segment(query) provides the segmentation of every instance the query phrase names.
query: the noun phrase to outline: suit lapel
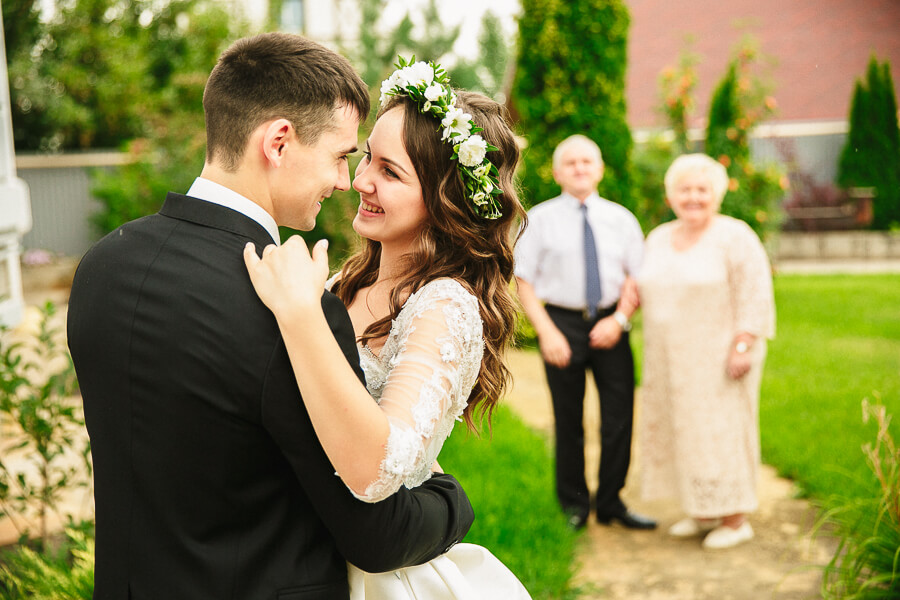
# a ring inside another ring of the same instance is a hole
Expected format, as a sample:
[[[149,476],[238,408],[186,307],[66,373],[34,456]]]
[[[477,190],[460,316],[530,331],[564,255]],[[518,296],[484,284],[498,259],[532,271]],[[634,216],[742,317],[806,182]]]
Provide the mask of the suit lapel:
[[[256,221],[239,212],[217,204],[180,194],[169,192],[163,206],[159,212],[165,216],[194,223],[199,225],[227,231],[248,238],[253,241],[259,249],[273,242],[267,230]]]

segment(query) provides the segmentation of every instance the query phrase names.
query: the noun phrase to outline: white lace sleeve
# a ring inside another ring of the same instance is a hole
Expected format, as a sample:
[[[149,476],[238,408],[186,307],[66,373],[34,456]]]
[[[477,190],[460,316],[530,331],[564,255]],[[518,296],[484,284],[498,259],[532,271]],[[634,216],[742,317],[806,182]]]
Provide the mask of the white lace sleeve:
[[[454,280],[443,279],[429,283],[409,298],[394,323],[388,340],[376,360],[385,369],[381,377],[372,372],[369,387],[387,416],[390,424],[390,434],[378,478],[367,487],[365,494],[357,497],[368,502],[376,502],[389,496],[402,486],[415,487],[430,477],[431,467],[447,437],[466,406],[468,397],[479,373],[483,352],[482,324],[476,299]]]

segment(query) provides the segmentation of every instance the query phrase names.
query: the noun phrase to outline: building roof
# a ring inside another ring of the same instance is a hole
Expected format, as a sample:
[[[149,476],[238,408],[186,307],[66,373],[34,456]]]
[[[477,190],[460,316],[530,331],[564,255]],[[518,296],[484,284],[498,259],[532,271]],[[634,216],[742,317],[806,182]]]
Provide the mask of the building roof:
[[[763,55],[774,58],[775,62],[769,77],[778,106],[774,121],[831,121],[847,119],[855,80],[863,77],[873,52],[879,61],[890,60],[895,89],[900,81],[900,0],[625,0],[631,13],[626,84],[628,120],[632,128],[663,126],[665,121],[656,108],[660,105],[659,78],[664,67],[677,65],[682,49],[689,48],[701,57],[697,67],[698,83],[694,93],[695,104],[690,124],[695,126],[705,122],[712,91],[724,75],[726,66],[741,38],[748,33],[755,38]],[[686,36],[692,36],[694,42],[688,47],[685,42]]]

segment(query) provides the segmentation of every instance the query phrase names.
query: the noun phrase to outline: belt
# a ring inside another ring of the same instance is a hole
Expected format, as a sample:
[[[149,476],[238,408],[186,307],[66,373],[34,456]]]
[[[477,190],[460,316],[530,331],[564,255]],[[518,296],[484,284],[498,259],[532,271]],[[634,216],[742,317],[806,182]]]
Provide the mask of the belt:
[[[599,308],[596,315],[593,320],[589,317],[587,308],[581,309],[572,309],[546,303],[545,308],[563,313],[578,315],[585,321],[596,321],[611,315],[615,312],[617,304],[613,304],[611,307],[605,308]]]

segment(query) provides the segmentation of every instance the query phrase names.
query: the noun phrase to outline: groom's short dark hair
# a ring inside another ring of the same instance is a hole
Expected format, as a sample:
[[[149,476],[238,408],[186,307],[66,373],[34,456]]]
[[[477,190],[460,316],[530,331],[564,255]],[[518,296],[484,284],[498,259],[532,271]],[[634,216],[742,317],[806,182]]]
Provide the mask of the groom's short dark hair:
[[[207,139],[207,162],[215,159],[227,170],[236,170],[252,130],[270,119],[285,118],[291,122],[301,143],[313,145],[322,132],[334,128],[334,110],[343,104],[356,110],[361,121],[366,118],[370,109],[368,89],[347,59],[317,43],[298,35],[282,33],[267,33],[237,40],[221,55],[206,84],[203,99]]]

